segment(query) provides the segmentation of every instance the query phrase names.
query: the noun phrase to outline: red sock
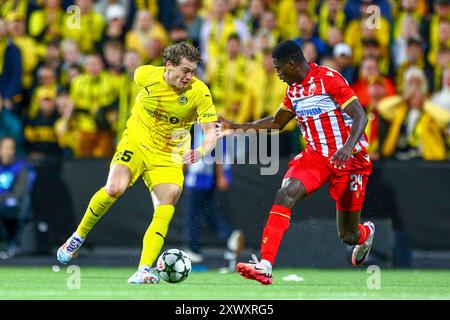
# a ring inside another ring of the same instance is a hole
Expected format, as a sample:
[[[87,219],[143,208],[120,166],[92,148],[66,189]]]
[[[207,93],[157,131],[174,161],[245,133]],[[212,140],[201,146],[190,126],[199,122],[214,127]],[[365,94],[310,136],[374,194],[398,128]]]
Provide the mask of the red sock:
[[[287,230],[289,226],[291,213],[291,209],[277,204],[274,204],[270,212],[268,220],[264,229],[263,234],[261,248],[261,258],[268,261],[273,265],[276,256],[285,231]]]
[[[358,228],[360,232],[360,236],[357,242],[357,244],[363,244],[368,238],[371,232],[370,228],[366,225],[358,224]]]

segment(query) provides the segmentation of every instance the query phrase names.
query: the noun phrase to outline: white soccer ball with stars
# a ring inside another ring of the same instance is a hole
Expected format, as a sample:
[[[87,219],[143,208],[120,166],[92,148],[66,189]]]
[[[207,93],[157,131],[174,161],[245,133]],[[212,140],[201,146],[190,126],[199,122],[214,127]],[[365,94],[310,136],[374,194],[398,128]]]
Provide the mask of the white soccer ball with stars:
[[[169,249],[160,255],[157,261],[157,269],[159,274],[161,278],[167,282],[172,283],[178,283],[184,281],[188,276],[192,270],[191,261],[184,252],[178,249]]]

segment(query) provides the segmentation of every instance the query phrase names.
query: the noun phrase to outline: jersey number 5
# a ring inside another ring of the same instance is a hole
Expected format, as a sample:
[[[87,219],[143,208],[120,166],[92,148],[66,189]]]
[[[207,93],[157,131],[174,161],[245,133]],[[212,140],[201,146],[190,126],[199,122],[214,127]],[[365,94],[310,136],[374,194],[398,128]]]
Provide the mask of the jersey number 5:
[[[116,161],[120,159],[121,160],[125,162],[129,162],[130,161],[133,154],[133,152],[128,150],[123,151],[125,152],[121,152],[117,155],[116,160]]]

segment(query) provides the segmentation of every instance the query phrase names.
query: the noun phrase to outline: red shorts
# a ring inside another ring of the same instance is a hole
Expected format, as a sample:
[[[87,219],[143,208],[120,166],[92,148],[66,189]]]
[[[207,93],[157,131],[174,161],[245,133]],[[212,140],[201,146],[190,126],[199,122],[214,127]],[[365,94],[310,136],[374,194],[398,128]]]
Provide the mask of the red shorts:
[[[312,150],[306,149],[289,162],[288,169],[283,179],[290,178],[294,178],[300,180],[309,194],[317,190],[329,181],[329,193],[336,203],[336,208],[341,211],[350,212],[361,210],[363,206],[366,186],[370,174],[372,169],[372,163],[368,161],[364,158],[364,152],[362,151],[353,156],[347,164],[347,168],[343,169],[338,169],[334,168],[333,164],[329,163],[329,159]]]

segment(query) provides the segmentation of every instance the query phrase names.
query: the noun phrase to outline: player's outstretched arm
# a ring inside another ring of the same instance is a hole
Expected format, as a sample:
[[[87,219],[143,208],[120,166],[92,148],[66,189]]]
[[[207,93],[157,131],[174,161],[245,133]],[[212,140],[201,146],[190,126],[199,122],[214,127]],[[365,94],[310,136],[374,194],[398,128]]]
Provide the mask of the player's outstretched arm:
[[[345,168],[346,164],[349,160],[352,154],[352,150],[361,138],[368,122],[367,117],[358,99],[356,99],[348,104],[344,111],[354,120],[351,127],[349,136],[343,147],[336,151],[336,152],[329,161],[335,164],[335,167],[339,168]]]
[[[210,152],[215,148],[217,140],[216,130],[216,126],[217,122],[207,122],[201,123],[202,131],[203,129],[204,138],[202,146],[195,149],[194,150],[190,150],[183,155],[183,164],[191,164],[196,162],[202,158],[206,154]]]
[[[257,131],[262,130],[282,130],[295,116],[293,113],[283,109],[280,107],[277,111],[274,116],[269,117],[265,118],[252,122],[244,123],[240,124],[229,121],[220,116],[219,115],[220,131],[219,135],[223,136],[235,133],[236,130],[240,130],[242,132],[252,129]]]

